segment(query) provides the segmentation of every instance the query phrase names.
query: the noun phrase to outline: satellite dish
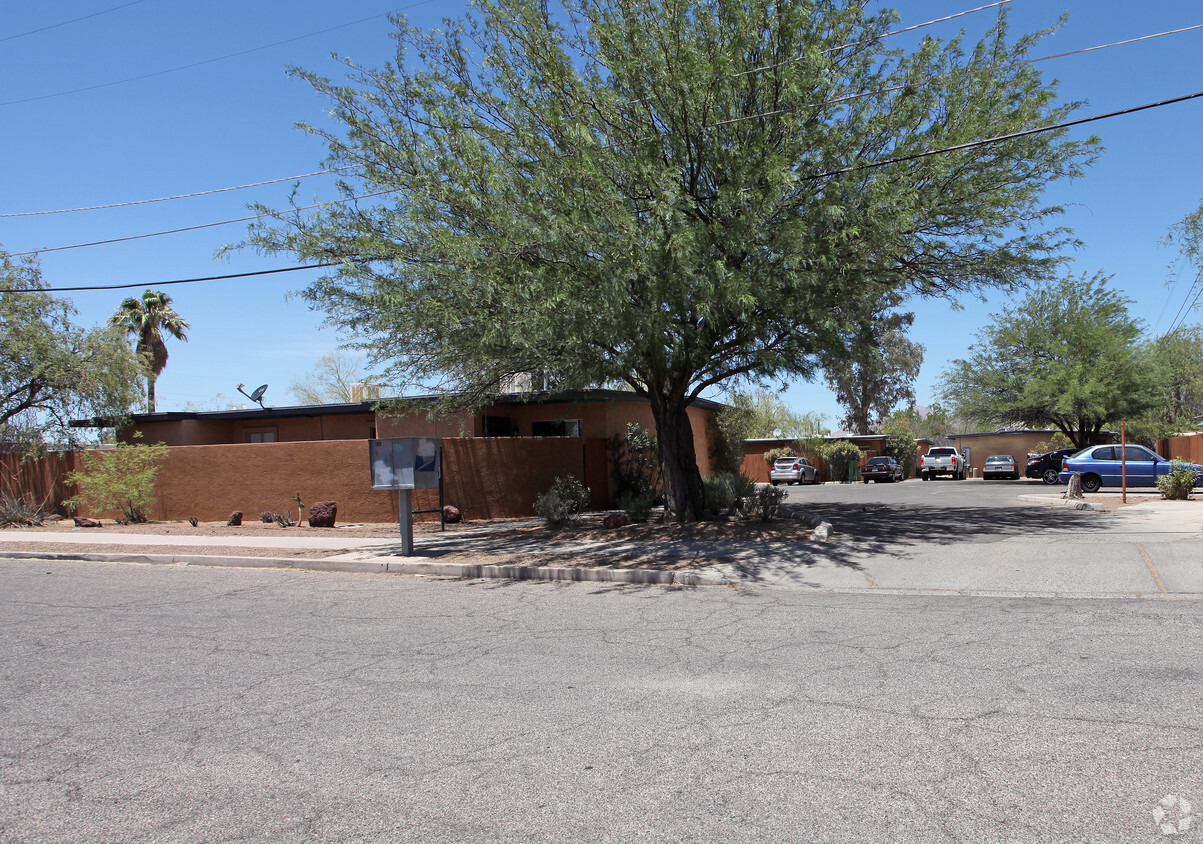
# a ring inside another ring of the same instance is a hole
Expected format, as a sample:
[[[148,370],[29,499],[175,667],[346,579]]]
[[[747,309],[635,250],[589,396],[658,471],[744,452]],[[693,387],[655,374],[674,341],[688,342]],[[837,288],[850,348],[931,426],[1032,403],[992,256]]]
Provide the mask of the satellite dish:
[[[263,408],[262,398],[268,388],[268,384],[264,384],[255,389],[252,393],[249,394],[243,389],[244,385],[240,383],[237,387],[238,391],[253,401],[259,403],[260,407]]]

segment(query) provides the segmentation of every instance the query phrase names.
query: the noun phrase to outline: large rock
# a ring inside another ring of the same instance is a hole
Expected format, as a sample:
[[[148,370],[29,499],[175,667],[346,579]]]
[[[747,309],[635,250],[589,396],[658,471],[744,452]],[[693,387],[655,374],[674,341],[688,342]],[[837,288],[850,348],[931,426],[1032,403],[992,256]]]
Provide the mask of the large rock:
[[[462,519],[462,513],[457,507],[450,505],[444,505],[442,509],[442,516],[445,523],[459,523]]]
[[[336,501],[323,501],[312,504],[309,508],[308,522],[310,527],[320,527],[331,528],[335,527],[337,508]]]
[[[231,513],[231,514],[227,522],[227,526],[241,526],[243,517],[242,511],[236,510]]]
[[[82,517],[74,517],[74,522],[76,526],[85,528],[90,527],[102,527],[102,522]]]
[[[619,512],[617,513],[611,513],[606,516],[603,521],[603,527],[607,529],[614,529],[625,526],[631,521],[625,512]]]

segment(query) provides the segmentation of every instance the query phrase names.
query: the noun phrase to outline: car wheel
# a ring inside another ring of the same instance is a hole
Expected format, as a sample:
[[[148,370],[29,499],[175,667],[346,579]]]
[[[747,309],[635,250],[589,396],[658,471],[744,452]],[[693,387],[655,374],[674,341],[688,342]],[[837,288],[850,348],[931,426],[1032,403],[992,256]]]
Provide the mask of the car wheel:
[[[1093,493],[1098,492],[1102,485],[1100,476],[1092,474],[1084,474],[1081,479],[1081,488],[1083,492]]]
[[[922,474],[921,472],[921,477],[922,481],[926,481],[930,480],[929,473],[925,472],[923,472]]]
[[[864,478],[863,481],[863,483],[867,485],[869,483],[869,479],[868,478]]]
[[[1041,477],[1044,484],[1051,485],[1059,484],[1059,472],[1055,469],[1050,468],[1044,470]]]
[[[775,486],[779,485],[779,481],[775,480],[771,480],[771,485]]]

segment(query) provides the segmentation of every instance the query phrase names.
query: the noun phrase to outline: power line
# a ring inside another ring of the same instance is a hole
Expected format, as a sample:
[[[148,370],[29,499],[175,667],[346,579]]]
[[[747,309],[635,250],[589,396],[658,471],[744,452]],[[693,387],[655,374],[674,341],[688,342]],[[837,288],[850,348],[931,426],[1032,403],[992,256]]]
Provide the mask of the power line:
[[[143,2],[146,0],[131,0],[131,2],[127,2],[117,6],[66,21],[41,27],[36,29],[0,38],[0,43],[16,39],[43,32],[106,14]]]
[[[981,69],[980,73],[999,71],[1050,60],[1078,55],[1113,47],[1126,45],[1164,36],[1186,32],[1203,28],[1203,23],[1182,28],[1089,47],[1020,61],[1002,65],[997,65]],[[902,83],[877,90],[841,96],[822,102],[821,106],[833,105],[865,97],[879,95],[908,88],[911,83]],[[766,112],[734,118],[709,124],[705,128],[710,129],[745,121],[795,112],[798,109],[780,109]],[[958,70],[929,77],[926,82],[964,72]]]
[[[47,215],[109,209],[198,197],[308,178],[316,176],[340,172],[349,169],[355,165],[347,165],[342,167],[319,170],[308,173],[233,186],[162,197],[91,206],[62,209],[26,212],[0,213],[0,218],[8,218]]]
[[[823,50],[822,54],[830,53],[871,42],[883,38],[905,33],[988,9],[1004,5],[1013,0],[998,0],[989,4],[927,21],[884,33],[871,39],[852,42]],[[734,78],[777,68],[797,61],[800,59],[789,59],[781,62],[750,69],[733,75]]]
[[[943,148],[851,166],[806,177],[807,180],[817,180],[860,170],[885,166],[940,154],[973,148],[989,144],[1134,113],[1203,97],[1203,90],[1191,94],[1098,115],[1072,120]],[[260,214],[249,217],[206,224],[179,229],[82,244],[10,254],[10,258],[36,255],[42,252],[58,251],[156,236],[258,219],[270,215]],[[325,267],[334,264],[317,264],[300,267],[221,276],[150,283],[150,286],[189,283]],[[373,197],[396,192],[396,190],[387,190],[289,209],[292,212]],[[49,291],[70,291],[120,289],[148,286],[142,283],[107,287],[93,286],[45,289]],[[10,292],[39,292],[38,288],[7,291]],[[1203,294],[1202,288],[1191,309]]]
[[[918,153],[854,165],[806,177],[807,180],[817,180],[856,171],[905,162],[944,153],[964,150],[998,142],[1074,126],[1195,99],[1203,96],[1203,90],[1192,94],[1084,118],[1029,129],[990,138]]]
[[[115,290],[143,287],[154,287],[250,277],[292,272],[336,266],[333,262],[240,273],[184,279],[104,286],[82,286],[8,289],[0,287],[0,293],[46,293]]]
[[[238,218],[201,224],[173,229],[64,246],[46,248],[14,253],[9,253],[9,257],[27,257],[46,253],[111,244],[192,231],[261,219],[271,214],[265,213]],[[305,206],[290,208],[290,212],[306,210],[397,192],[393,189],[317,203]]]
[[[249,49],[201,61],[127,78],[44,95],[0,102],[0,106],[7,106],[45,100],[105,88],[169,74],[255,53],[359,24],[383,16],[388,13],[381,13],[343,24]],[[431,3],[436,0],[421,0],[394,11],[400,12]]]
[[[351,169],[352,165],[341,167],[334,167],[329,170],[322,170],[274,179],[267,179],[242,185],[234,185],[229,188],[216,188],[183,194],[156,197],[151,200],[132,200],[128,202],[113,202],[96,206],[85,206],[77,208],[60,208],[52,210],[38,210],[38,212],[14,212],[0,215],[0,219],[17,218],[21,216],[38,216],[52,214],[70,214],[78,212],[89,212],[89,210],[105,210],[113,208],[125,208],[158,202],[170,202],[176,200],[190,200],[199,196],[209,196],[237,190],[241,190],[285,182],[293,182],[298,179],[306,179],[331,173],[336,173]],[[992,72],[1036,63],[1053,59],[1061,59],[1112,47],[1119,47],[1168,35],[1176,35],[1198,29],[1203,29],[1203,23],[1178,29],[1130,38],[1124,41],[1118,41],[1072,50],[1068,52],[1042,56],[1035,59],[1026,59],[1013,64],[990,67],[982,72]],[[794,109],[782,108],[771,112],[762,112],[728,120],[721,120],[707,126],[707,130],[744,121],[790,113]],[[851,94],[827,101],[822,104],[828,106],[866,96],[875,96],[906,88],[905,83],[861,94]],[[959,12],[943,18],[938,18],[885,34],[894,35],[947,20],[980,11],[991,6],[980,6],[963,12]],[[767,65],[755,69],[736,73],[736,77],[763,70],[767,70],[781,65]],[[930,79],[940,78],[948,75],[940,75]],[[1012,0],[1001,0],[1006,3]],[[990,4],[993,6],[1001,4]]]

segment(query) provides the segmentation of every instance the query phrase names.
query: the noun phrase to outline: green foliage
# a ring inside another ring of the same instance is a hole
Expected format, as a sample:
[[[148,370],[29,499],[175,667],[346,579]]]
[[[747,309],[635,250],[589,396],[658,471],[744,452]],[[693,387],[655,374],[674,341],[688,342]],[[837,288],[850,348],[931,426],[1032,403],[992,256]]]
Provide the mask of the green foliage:
[[[824,418],[822,414],[795,412],[772,391],[761,388],[749,391],[733,390],[727,398],[727,404],[732,410],[743,414],[746,419],[746,438],[770,438],[801,439],[825,434],[823,426]]]
[[[155,413],[155,382],[164,369],[169,355],[164,340],[164,333],[182,341],[187,341],[186,332],[190,325],[171,307],[172,298],[163,292],[146,289],[141,298],[131,297],[124,300],[109,322],[112,327],[125,330],[135,340],[135,352],[146,368],[147,388],[147,412]]]
[[[917,456],[918,449],[913,430],[904,423],[896,421],[889,421],[881,426],[880,433],[885,435],[883,454],[893,457],[902,465],[906,477],[912,476]]]
[[[741,504],[741,510],[745,513],[757,516],[763,521],[770,521],[778,514],[778,510],[786,495],[785,489],[767,484],[755,485],[751,492],[743,497]]]
[[[822,356],[825,380],[847,412],[839,422],[844,428],[858,434],[869,434],[874,425],[900,404],[914,404],[914,384],[923,360],[924,346],[907,338],[903,330],[913,322],[913,314],[875,314],[848,337],[844,346],[829,351]]]
[[[654,505],[659,488],[659,446],[655,436],[637,423],[628,423],[624,434],[610,437],[607,444],[611,457],[616,497],[620,508],[627,510],[624,499],[638,510],[646,499],[648,511]]]
[[[146,512],[154,502],[155,479],[161,464],[167,455],[167,446],[159,443],[152,445],[141,444],[131,445],[121,444],[112,449],[80,452],[81,469],[68,473],[66,480],[77,487],[78,493],[64,503],[76,510],[84,508],[93,513],[117,509],[130,522],[142,523],[147,520]]]
[[[25,494],[20,495],[6,491],[0,494],[0,527],[40,526],[43,522],[46,515],[45,506],[33,500],[32,496]]]
[[[770,467],[774,464],[777,459],[795,456],[796,453],[794,449],[787,446],[767,450],[763,455],[764,459]]]
[[[728,402],[723,408],[709,418],[711,450],[710,454],[712,466],[716,472],[737,473],[741,471],[746,449],[745,441],[751,437],[751,423],[752,419],[750,409],[733,402]]]
[[[1062,432],[1058,431],[1051,436],[1049,440],[1036,443],[1033,450],[1038,454],[1044,454],[1053,451],[1072,447],[1073,443]]]
[[[141,368],[117,330],[108,328],[84,329],[71,322],[76,312],[70,302],[41,291],[45,288],[36,262],[16,262],[0,249],[0,440],[9,448],[36,450],[48,444],[73,445],[80,441],[80,429],[70,428],[70,420],[97,417],[118,419],[126,415],[137,400]]]
[[[829,479],[836,481],[845,481],[849,479],[850,468],[858,463],[862,455],[861,450],[852,442],[845,440],[831,440],[824,443],[818,453],[827,467]]]
[[[329,145],[328,167],[341,169],[340,194],[386,197],[324,204],[318,211],[256,209],[266,216],[250,233],[251,246],[335,266],[302,294],[383,365],[382,377],[404,390],[443,391],[451,405],[479,406],[514,373],[553,372],[564,389],[620,380],[653,402],[668,508],[682,520],[700,516],[702,488],[686,412],[693,399],[723,384],[815,375],[819,358],[879,307],[883,293],[947,295],[1045,278],[1068,236],[1051,221],[1060,210],[1040,202],[1046,183],[1078,175],[1097,145],[1054,130],[886,166],[858,166],[1056,122],[1072,111],[1025,61],[1039,36],[1009,37],[1004,15],[978,45],[927,37],[909,54],[884,37],[897,23],[894,13],[873,14],[861,3],[759,0],[737,3],[702,0],[564,0],[552,19],[539,0],[480,0],[466,18],[426,34],[398,22],[396,61],[378,70],[347,63],[346,83],[296,70],[328,103],[320,127],[307,127]]]
[[[1159,400],[1147,413],[1126,419],[1130,440],[1151,446],[1159,439],[1167,438],[1195,429],[1195,418],[1203,414],[1203,326],[1194,325],[1178,328],[1151,341],[1146,348],[1154,364],[1149,374],[1158,376]]]
[[[743,502],[755,494],[756,484],[740,474],[724,472],[715,474],[704,480],[707,513],[714,516],[725,515],[734,515]]]
[[[1198,478],[1195,470],[1185,461],[1176,458],[1171,461],[1171,472],[1157,478],[1157,486],[1164,498],[1172,500],[1187,500],[1192,493]]]
[[[943,378],[943,397],[961,413],[1000,424],[1021,423],[1030,427],[1055,426],[1079,447],[1093,443],[1105,425],[1141,416],[1157,404],[1160,378],[1154,360],[1138,342],[1142,323],[1128,314],[1129,300],[1107,287],[1107,278],[1097,274],[1094,278],[1065,278],[1056,284],[1033,289],[1020,304],[992,317],[979,332],[969,360],[955,360]]]
[[[618,495],[617,502],[618,508],[624,511],[633,522],[645,522],[650,518],[651,512],[655,504],[655,495],[650,489],[643,492],[625,492]]]
[[[551,487],[548,491],[537,496],[535,506],[535,513],[545,520],[550,527],[561,527],[569,521],[577,520],[589,502],[590,492],[575,476],[568,475],[555,478]]]

